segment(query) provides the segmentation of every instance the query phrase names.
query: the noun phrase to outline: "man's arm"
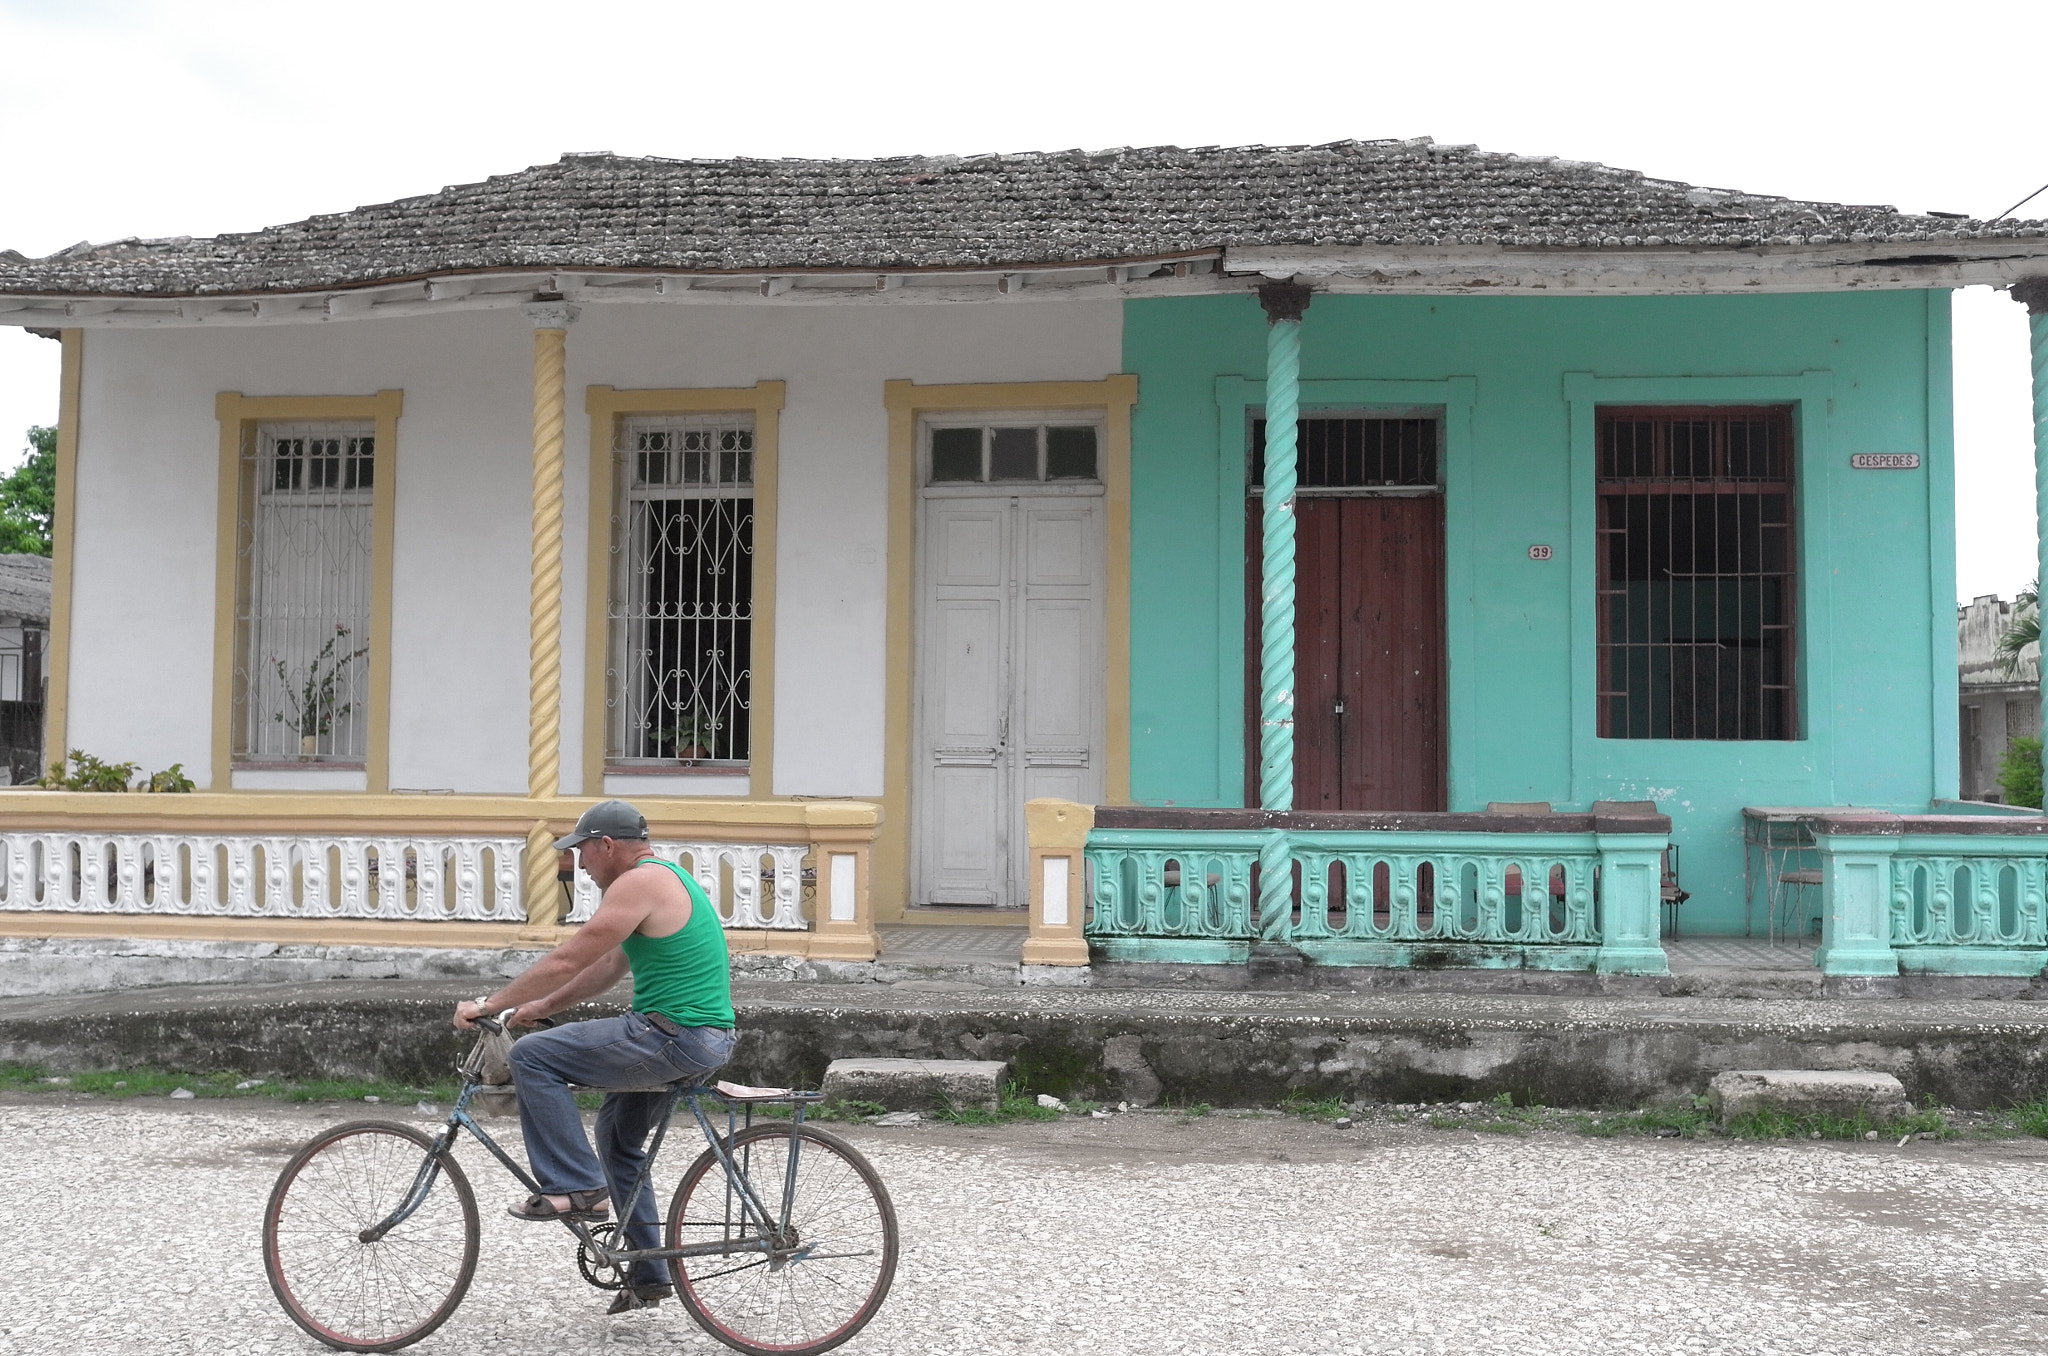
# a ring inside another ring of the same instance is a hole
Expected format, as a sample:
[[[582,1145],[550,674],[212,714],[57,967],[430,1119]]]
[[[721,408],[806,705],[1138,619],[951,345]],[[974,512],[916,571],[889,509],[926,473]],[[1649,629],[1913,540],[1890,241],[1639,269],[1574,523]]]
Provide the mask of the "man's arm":
[[[621,877],[606,891],[592,917],[571,937],[485,1000],[481,1008],[466,1002],[457,1005],[453,1024],[459,1029],[471,1029],[474,1017],[517,1008],[571,987],[584,973],[600,963],[625,965],[620,943],[637,929],[659,898],[648,884],[630,874]],[[619,977],[615,968],[606,988]]]
[[[514,1025],[533,1025],[540,1019],[565,1010],[588,998],[594,997],[611,989],[628,971],[628,961],[622,949],[615,948],[554,991],[542,997],[521,1004],[511,1020]]]

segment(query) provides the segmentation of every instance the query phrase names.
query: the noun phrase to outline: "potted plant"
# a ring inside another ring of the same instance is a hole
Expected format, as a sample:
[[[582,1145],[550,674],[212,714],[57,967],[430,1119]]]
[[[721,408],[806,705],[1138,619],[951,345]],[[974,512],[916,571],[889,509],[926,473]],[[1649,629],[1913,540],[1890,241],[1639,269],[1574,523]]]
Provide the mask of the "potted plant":
[[[367,653],[367,645],[338,655],[336,647],[348,639],[349,628],[340,624],[305,668],[302,679],[294,679],[282,658],[272,660],[283,694],[284,708],[274,713],[274,721],[299,738],[299,760],[308,761],[316,755],[318,738],[331,732],[334,721],[345,717],[352,708],[352,702],[337,702],[337,686],[348,667]]]
[[[696,761],[711,757],[718,725],[700,701],[696,701],[687,708],[671,708],[672,721],[654,731],[657,748],[670,750],[675,758],[685,761]]]

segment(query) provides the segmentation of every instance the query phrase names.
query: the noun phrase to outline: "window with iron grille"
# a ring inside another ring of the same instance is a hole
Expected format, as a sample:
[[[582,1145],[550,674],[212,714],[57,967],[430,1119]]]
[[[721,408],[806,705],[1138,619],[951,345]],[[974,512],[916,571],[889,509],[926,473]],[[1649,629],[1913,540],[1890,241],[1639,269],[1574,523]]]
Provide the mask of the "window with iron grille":
[[[1297,421],[1297,487],[1302,490],[1379,489],[1435,487],[1438,483],[1438,420],[1433,417],[1310,417]],[[1267,421],[1260,417],[1252,422],[1249,482],[1256,490],[1263,483]]]
[[[607,762],[617,765],[747,763],[750,744],[754,436],[751,415],[678,415],[624,418],[614,450],[613,574],[608,619]]]
[[[234,756],[247,761],[311,761],[360,765],[366,758],[368,651],[370,629],[375,441],[372,422],[252,424],[243,438],[239,481],[236,706]]]
[[[1796,739],[1794,461],[1791,412],[1788,407],[1601,408],[1597,415],[1598,735],[1639,739],[1772,740]]]

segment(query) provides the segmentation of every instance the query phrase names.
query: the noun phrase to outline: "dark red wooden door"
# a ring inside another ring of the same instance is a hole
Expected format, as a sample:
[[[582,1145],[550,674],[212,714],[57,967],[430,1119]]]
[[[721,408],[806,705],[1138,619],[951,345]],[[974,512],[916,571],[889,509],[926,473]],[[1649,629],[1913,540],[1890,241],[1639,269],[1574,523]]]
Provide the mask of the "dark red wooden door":
[[[1444,584],[1442,499],[1431,496],[1300,497],[1297,501],[1297,536],[1295,808],[1304,811],[1443,810],[1446,806],[1444,718]],[[1247,518],[1247,804],[1257,805],[1258,757],[1259,503],[1252,500]]]

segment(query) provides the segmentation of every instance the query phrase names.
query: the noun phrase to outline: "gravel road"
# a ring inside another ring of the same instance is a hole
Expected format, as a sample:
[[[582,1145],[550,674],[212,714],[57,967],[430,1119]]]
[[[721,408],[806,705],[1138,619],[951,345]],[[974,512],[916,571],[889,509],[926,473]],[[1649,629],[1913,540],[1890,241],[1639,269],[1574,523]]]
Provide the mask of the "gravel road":
[[[888,1181],[902,1221],[903,1253],[893,1292],[874,1324],[843,1350],[856,1356],[965,1352],[1312,1353],[2014,1353],[2048,1351],[2048,1237],[2037,1225],[2048,1190],[2048,1144],[1779,1144],[1585,1139],[1548,1132],[1517,1138],[1384,1124],[1343,1131],[1293,1118],[1145,1113],[1047,1124],[848,1130]],[[252,1102],[126,1102],[20,1095],[0,1099],[0,1215],[15,1256],[0,1290],[0,1353],[87,1353],[91,1356],[323,1352],[280,1312],[261,1273],[258,1214],[278,1167],[314,1129],[370,1109]],[[412,1350],[436,1356],[723,1351],[674,1304],[614,1319],[576,1275],[565,1232],[504,1217],[515,1186],[473,1146],[461,1153],[484,1214],[484,1249],[474,1288],[451,1322]],[[513,1121],[491,1122],[516,1145]]]

